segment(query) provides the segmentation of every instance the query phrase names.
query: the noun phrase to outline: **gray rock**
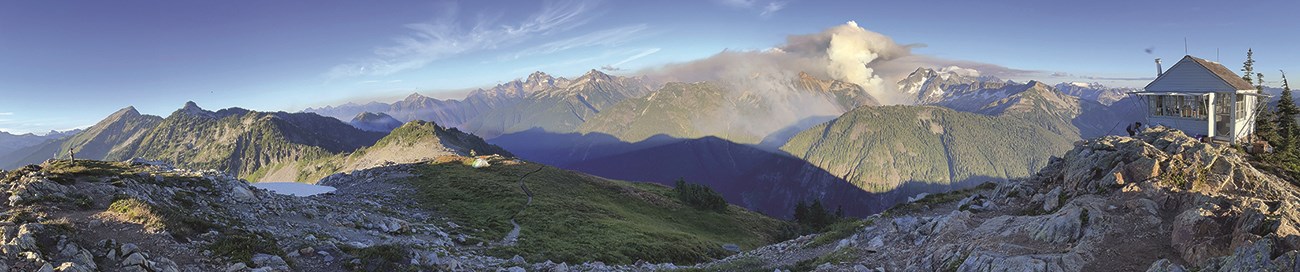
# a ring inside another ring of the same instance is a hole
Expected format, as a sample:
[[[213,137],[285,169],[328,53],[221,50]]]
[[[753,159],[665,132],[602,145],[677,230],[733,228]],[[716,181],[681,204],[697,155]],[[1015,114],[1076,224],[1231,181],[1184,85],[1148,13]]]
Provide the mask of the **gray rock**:
[[[1147,272],[1188,272],[1184,267],[1173,262],[1167,259],[1160,259],[1155,262],[1148,268]]]
[[[259,253],[253,256],[251,260],[257,268],[271,268],[275,270],[286,271],[289,269],[288,263],[279,256]]]
[[[248,270],[248,266],[244,263],[240,262],[241,263],[235,263],[229,266],[224,270],[227,272],[239,272]]]
[[[884,246],[884,242],[882,236],[876,236],[867,242],[865,249],[866,250],[873,253],[878,252],[882,250]]]
[[[1032,237],[1037,240],[1047,242],[1060,244],[1074,242],[1081,237],[1083,227],[1081,219],[1084,210],[1076,206],[1071,206],[1053,214],[1037,226],[1031,225]]]
[[[120,264],[122,267],[135,266],[143,266],[147,260],[143,253],[138,252],[134,252],[129,255],[122,260]]]
[[[1060,199],[1062,192],[1061,187],[1057,186],[1051,190],[1044,196],[1042,209],[1047,212],[1051,212],[1053,211],[1062,204]]]
[[[1046,261],[1035,258],[1031,256],[1005,256],[997,253],[981,252],[974,252],[958,267],[957,271],[961,272],[1004,271],[1061,271],[1065,270],[1058,265],[1050,264]]]
[[[906,233],[910,233],[916,230],[918,226],[920,226],[919,220],[915,217],[911,216],[904,217],[900,217],[896,218],[892,221],[894,227],[897,232]]]
[[[53,269],[56,271],[65,272],[92,272],[97,271],[96,269],[83,265],[72,262],[64,262],[57,267]]]
[[[525,264],[526,263],[525,259],[521,256],[517,255],[515,255],[508,261],[511,263],[521,264]]]

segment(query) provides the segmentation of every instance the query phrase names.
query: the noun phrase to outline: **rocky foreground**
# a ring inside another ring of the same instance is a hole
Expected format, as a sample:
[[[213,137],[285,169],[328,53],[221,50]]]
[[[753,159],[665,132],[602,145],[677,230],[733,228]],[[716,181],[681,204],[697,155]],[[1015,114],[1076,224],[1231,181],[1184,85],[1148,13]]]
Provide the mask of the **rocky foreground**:
[[[466,229],[404,198],[410,189],[389,182],[410,176],[409,165],[391,165],[332,176],[321,183],[339,188],[336,192],[306,197],[285,196],[253,187],[247,182],[213,171],[191,171],[148,162],[113,162],[60,160],[0,173],[0,185],[8,198],[0,206],[0,271],[376,271],[405,269],[399,271],[514,271],[531,270],[554,271],[655,270],[673,267],[669,265],[609,266],[600,263],[570,264],[488,256],[482,253],[496,246],[490,242],[500,237],[473,237],[474,230]]]
[[[1255,169],[1239,151],[1223,146],[1201,143],[1177,131],[1156,128],[1134,137],[1109,136],[1077,143],[1075,148],[1052,162],[1034,177],[952,194],[928,197],[869,218],[847,232],[801,237],[698,267],[718,270],[781,269],[833,271],[1300,271],[1300,211],[1300,195],[1295,185]],[[835,239],[818,247],[816,240]]]

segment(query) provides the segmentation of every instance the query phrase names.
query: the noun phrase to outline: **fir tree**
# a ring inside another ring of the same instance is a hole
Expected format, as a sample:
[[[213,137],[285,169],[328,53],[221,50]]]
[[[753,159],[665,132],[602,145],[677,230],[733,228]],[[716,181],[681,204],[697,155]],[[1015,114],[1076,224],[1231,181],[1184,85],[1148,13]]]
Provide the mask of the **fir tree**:
[[[1274,145],[1278,145],[1279,138],[1277,124],[1274,110],[1268,105],[1267,101],[1258,101],[1256,113],[1258,112],[1255,122],[1255,129],[1254,134],[1257,139],[1266,141]],[[1263,93],[1264,85],[1263,73],[1255,73],[1255,80],[1252,81],[1249,75],[1243,77],[1247,82],[1255,85],[1258,93]],[[1248,50],[1248,58],[1242,71],[1253,71],[1253,65],[1254,61],[1251,57],[1252,53]]]
[[[1247,57],[1246,61],[1243,64],[1243,68],[1240,70],[1245,73],[1242,77],[1242,79],[1249,83],[1254,84],[1251,77],[1254,74],[1253,65],[1255,62],[1253,59],[1253,48],[1248,48]]]
[[[804,201],[800,200],[797,204],[794,211],[794,216],[795,222],[799,223],[803,223],[807,221],[808,213],[808,206]]]
[[[1285,155],[1291,155],[1296,154],[1297,133],[1300,133],[1300,125],[1297,124],[1296,118],[1300,113],[1300,109],[1292,99],[1292,94],[1287,80],[1283,72],[1282,79],[1283,89],[1278,103],[1276,120],[1278,124],[1277,129],[1278,139],[1276,148],[1277,152]]]
[[[830,215],[828,211],[822,203],[818,200],[814,200],[810,208],[811,214],[809,222],[811,226],[815,229],[819,230],[830,224]]]

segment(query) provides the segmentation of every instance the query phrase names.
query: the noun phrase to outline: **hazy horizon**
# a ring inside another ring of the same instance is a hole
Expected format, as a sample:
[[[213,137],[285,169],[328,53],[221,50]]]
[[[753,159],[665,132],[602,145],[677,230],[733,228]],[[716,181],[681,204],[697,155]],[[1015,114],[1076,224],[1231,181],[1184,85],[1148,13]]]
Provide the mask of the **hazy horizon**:
[[[462,98],[468,91],[522,78],[536,70],[571,79],[595,68],[617,76],[659,72],[665,67],[714,60],[720,52],[764,52],[775,48],[800,49],[797,38],[859,29],[866,42],[886,40],[888,45],[867,44],[868,49],[904,50],[895,57],[868,52],[866,77],[888,84],[909,66],[944,67],[954,65],[1017,81],[1097,82],[1116,87],[1143,87],[1154,75],[1153,58],[1164,58],[1166,69],[1182,57],[1185,37],[1189,54],[1239,68],[1246,48],[1255,48],[1256,69],[1271,82],[1279,79],[1278,70],[1300,70],[1300,55],[1285,51],[1299,40],[1283,32],[1300,26],[1284,12],[1296,8],[1294,3],[1234,3],[1199,1],[1170,4],[1105,1],[1073,4],[1026,1],[1001,2],[901,3],[797,1],[721,0],[662,3],[597,1],[497,2],[412,2],[300,4],[286,3],[79,3],[21,2],[0,4],[0,60],[0,95],[0,130],[16,134],[83,128],[128,105],[146,114],[165,115],[191,100],[208,109],[236,107],[266,111],[291,111],[350,102],[390,102],[415,92],[438,98]],[[1200,20],[1179,14],[1204,13],[1213,10],[1217,20]],[[826,76],[853,81],[845,72],[829,66]]]

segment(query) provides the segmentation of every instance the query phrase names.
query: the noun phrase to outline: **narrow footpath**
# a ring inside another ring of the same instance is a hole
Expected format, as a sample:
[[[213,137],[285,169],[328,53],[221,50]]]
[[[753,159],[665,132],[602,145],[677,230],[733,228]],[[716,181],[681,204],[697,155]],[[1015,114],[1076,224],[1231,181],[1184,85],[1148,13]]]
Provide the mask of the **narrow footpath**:
[[[543,165],[535,170],[525,174],[519,178],[519,183],[520,187],[527,197],[527,200],[523,208],[510,217],[510,222],[513,226],[513,228],[502,240],[500,244],[504,246],[513,246],[517,241],[522,227],[516,222],[516,217],[525,211],[531,203],[533,199],[533,195],[526,185],[524,181],[526,177],[542,170],[547,166]]]

